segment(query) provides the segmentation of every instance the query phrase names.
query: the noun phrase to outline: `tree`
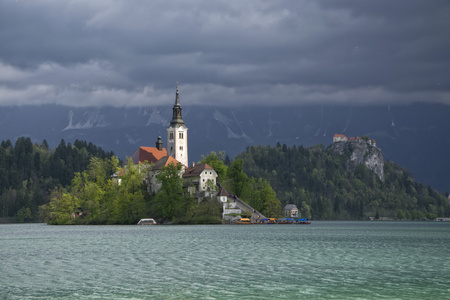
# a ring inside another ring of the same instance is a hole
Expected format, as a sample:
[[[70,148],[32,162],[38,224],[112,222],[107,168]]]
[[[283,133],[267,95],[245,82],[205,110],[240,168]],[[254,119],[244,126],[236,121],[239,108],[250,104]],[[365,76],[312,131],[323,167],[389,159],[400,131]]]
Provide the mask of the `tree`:
[[[51,193],[51,199],[49,205],[44,205],[41,211],[48,214],[43,216],[45,221],[50,224],[58,224],[62,225],[67,224],[72,224],[73,219],[71,214],[74,213],[75,209],[78,205],[75,200],[70,194],[66,193],[65,188],[59,187],[54,189]]]
[[[227,155],[226,154],[224,161],[225,166],[230,166],[231,164],[231,160],[229,156]]]
[[[25,208],[26,207],[22,207],[17,213],[17,218],[19,223],[30,222],[31,222],[32,218],[32,214],[30,209],[29,207]]]
[[[246,174],[243,172],[243,168],[244,160],[242,159],[236,159],[230,166],[227,171],[227,175],[230,180],[231,188],[231,189],[238,197],[242,196],[245,187],[248,182],[248,178]]]
[[[307,204],[306,201],[302,203],[302,205],[301,212],[303,217],[304,215],[304,217],[309,219],[310,217],[311,219],[311,210],[310,205]]]
[[[216,192],[217,190],[217,186],[215,185],[213,180],[209,179],[206,182],[205,187],[206,185],[206,191],[211,192]]]
[[[145,196],[147,192],[145,181],[146,172],[141,170],[141,165],[135,165],[130,157],[127,162],[126,169],[122,178],[121,184],[119,185],[117,197],[114,200],[114,209],[113,213],[114,217],[113,219],[115,223],[124,224],[135,224],[141,218],[143,213],[145,213]],[[144,163],[143,170],[147,169]]]
[[[180,175],[181,169],[182,168],[181,164],[173,165],[175,164],[170,164],[162,168],[161,172],[157,175],[157,180],[161,183],[161,187],[155,197],[153,206],[157,214],[165,219],[171,219],[183,216],[187,210],[183,195],[183,181]]]
[[[113,185],[110,176],[117,167],[118,161],[116,157],[103,159],[93,158],[87,169],[81,173],[77,172],[71,182],[71,185],[66,189],[60,188],[56,189],[52,192],[50,204],[41,206],[40,213],[46,222],[53,224],[135,224],[145,213],[145,202],[146,188],[144,182],[144,172],[140,172],[139,165],[134,165],[130,159],[127,169],[122,178],[122,184],[118,185]]]
[[[225,152],[220,151],[217,153],[213,151],[211,151],[211,153],[207,156],[206,157],[202,155],[202,160],[201,158],[200,163],[205,163],[212,167],[218,175],[218,177],[217,181],[221,182],[225,177],[227,173],[227,167],[224,162],[224,156]]]
[[[280,201],[276,198],[276,194],[275,192],[270,185],[270,183],[266,180],[262,180],[261,178],[259,182],[260,196],[261,201],[262,200],[263,204],[263,208],[262,213],[267,216],[279,216],[281,212],[281,205]]]

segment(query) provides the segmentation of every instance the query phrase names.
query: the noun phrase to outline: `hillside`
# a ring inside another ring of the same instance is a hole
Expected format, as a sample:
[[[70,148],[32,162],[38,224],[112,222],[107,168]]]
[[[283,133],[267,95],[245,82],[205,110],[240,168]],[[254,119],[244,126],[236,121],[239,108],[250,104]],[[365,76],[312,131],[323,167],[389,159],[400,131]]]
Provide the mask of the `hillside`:
[[[93,157],[105,158],[115,155],[85,141],[76,140],[73,145],[62,140],[56,149],[49,149],[46,139],[40,144],[33,144],[30,138],[20,137],[13,145],[10,140],[1,142],[0,147],[0,222],[32,222],[41,221],[38,215],[38,207],[48,202],[48,198],[52,190],[58,186],[68,186],[76,173],[85,170]]]
[[[254,192],[246,191],[256,209],[263,210],[268,201],[280,201],[283,206],[289,203],[297,205],[304,216],[319,219],[357,220],[375,216],[417,220],[450,216],[450,209],[446,198],[431,187],[417,182],[409,171],[395,163],[385,160],[381,151],[371,140],[364,138],[354,142],[338,142],[326,147],[320,144],[312,147],[278,145],[274,146],[251,146],[236,157],[228,168],[218,174],[227,174],[229,184],[228,189],[237,195],[241,194],[238,188],[249,177],[247,188]],[[54,150],[50,150],[46,141],[41,144],[33,144],[29,138],[19,138],[14,145],[8,139],[0,144],[0,220],[7,221],[31,222],[39,220],[38,207],[48,202],[50,193],[58,186],[66,187],[70,184],[76,173],[86,170],[93,157],[106,158],[113,156],[113,152],[106,152],[91,143],[76,140],[73,145],[62,140]],[[255,192],[260,196],[259,203],[255,203]],[[276,192],[270,197],[272,189]],[[214,165],[213,161],[206,161]],[[244,175],[245,180],[240,179]]]
[[[446,198],[431,187],[417,182],[409,171],[393,162],[385,161],[380,150],[364,140],[362,143],[335,143],[326,148],[321,144],[311,147],[278,145],[274,147],[268,146],[251,146],[236,157],[244,160],[244,171],[250,177],[260,177],[270,181],[272,188],[276,191],[278,199],[284,204],[295,204],[302,211],[302,216],[317,219],[359,220],[369,217],[389,217],[418,220],[426,218],[431,219],[441,216],[450,216],[450,210]]]

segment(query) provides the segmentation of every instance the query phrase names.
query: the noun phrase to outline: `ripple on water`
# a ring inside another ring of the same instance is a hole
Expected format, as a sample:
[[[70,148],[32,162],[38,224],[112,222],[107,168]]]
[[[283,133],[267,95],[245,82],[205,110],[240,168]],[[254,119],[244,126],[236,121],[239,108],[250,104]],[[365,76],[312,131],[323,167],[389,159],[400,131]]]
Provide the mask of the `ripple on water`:
[[[2,258],[0,277],[0,298],[13,299],[113,299],[122,298],[229,299],[238,297],[248,299],[293,299],[304,297],[311,299],[394,298],[402,299],[447,297],[449,291],[448,284],[450,279],[447,247],[441,246],[450,244],[450,224],[417,223],[315,222],[309,226],[85,226],[49,226],[38,224],[0,226],[0,251]]]

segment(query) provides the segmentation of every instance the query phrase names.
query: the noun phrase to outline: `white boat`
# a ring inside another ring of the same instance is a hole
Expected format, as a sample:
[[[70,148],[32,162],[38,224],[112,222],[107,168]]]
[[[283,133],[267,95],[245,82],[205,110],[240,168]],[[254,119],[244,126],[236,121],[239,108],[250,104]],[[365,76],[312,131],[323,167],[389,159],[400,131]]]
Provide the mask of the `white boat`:
[[[136,224],[139,225],[157,225],[157,222],[152,218],[148,218],[146,219],[142,219]]]

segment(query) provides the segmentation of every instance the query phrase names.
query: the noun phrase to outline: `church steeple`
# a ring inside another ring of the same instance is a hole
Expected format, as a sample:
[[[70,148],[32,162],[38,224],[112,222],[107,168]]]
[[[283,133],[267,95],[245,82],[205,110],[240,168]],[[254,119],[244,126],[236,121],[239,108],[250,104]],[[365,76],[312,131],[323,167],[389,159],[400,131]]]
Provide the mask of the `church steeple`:
[[[188,128],[186,127],[182,118],[182,109],[180,103],[178,87],[178,81],[177,83],[176,96],[175,103],[173,107],[173,116],[169,126],[167,129],[167,147],[168,155],[173,157],[180,162],[185,166],[189,165],[188,164],[188,153],[187,134]]]
[[[182,118],[182,108],[180,104],[179,94],[178,87],[178,81],[177,83],[176,92],[176,96],[175,103],[173,107],[173,116],[171,121],[170,124],[184,124],[184,122]]]

